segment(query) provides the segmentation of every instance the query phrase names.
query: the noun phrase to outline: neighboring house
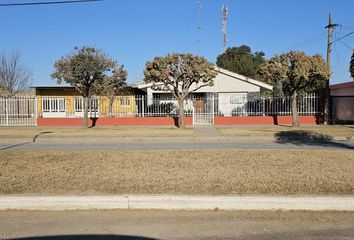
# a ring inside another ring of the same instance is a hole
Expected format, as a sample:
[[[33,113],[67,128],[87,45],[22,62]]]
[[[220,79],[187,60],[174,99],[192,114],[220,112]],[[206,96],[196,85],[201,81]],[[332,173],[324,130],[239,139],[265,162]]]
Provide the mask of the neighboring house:
[[[348,82],[336,84],[330,86],[332,102],[332,121],[335,123],[339,123],[354,122],[354,81],[350,81]]]
[[[54,86],[52,87],[34,87],[37,98],[38,110],[37,114],[44,118],[54,118],[77,117],[83,117],[83,99],[77,90],[73,87]],[[130,95],[126,96],[116,96],[113,104],[112,111],[115,116],[121,115],[122,116],[132,116],[136,109],[134,95]],[[103,96],[95,96],[90,99],[89,108],[89,116],[93,117],[110,116],[109,107],[109,101],[107,97]]]
[[[211,105],[206,103],[212,99],[214,102],[213,106],[218,113],[225,116],[231,116],[236,111],[242,111],[247,103],[249,101],[256,96],[265,91],[272,91],[273,87],[270,85],[229,71],[221,68],[215,67],[215,69],[218,73],[214,80],[214,84],[211,86],[205,86],[192,93],[187,103],[187,112],[188,110],[188,106],[192,107],[192,98],[197,99],[198,103],[195,105]],[[172,95],[165,91],[160,91],[152,89],[152,83],[138,83],[133,86],[139,89],[146,93],[147,97],[147,105],[156,104],[153,100],[157,98],[161,99],[160,104],[171,99]],[[190,88],[193,89],[195,85]]]

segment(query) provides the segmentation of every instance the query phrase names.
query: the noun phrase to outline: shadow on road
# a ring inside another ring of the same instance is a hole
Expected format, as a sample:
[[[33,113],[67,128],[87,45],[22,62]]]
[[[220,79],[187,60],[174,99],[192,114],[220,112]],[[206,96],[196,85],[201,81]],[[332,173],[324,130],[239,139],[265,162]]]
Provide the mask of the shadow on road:
[[[298,146],[305,145],[312,146],[316,146],[331,147],[340,148],[353,149],[354,151],[354,146],[348,143],[333,141],[333,137],[326,135],[309,131],[293,130],[295,131],[284,131],[276,133],[275,136],[276,142],[282,144],[292,144]]]
[[[57,236],[45,236],[35,237],[15,238],[8,239],[11,240],[61,240],[156,240],[158,239],[144,237],[136,236],[116,235],[59,235]]]

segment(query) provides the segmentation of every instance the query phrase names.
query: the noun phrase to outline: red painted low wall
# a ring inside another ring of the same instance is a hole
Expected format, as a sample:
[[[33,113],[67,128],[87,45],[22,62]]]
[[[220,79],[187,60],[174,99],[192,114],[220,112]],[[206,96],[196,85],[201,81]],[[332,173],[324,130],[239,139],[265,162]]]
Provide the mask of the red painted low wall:
[[[178,118],[170,117],[111,117],[113,118],[106,117],[108,118],[93,118],[89,119],[89,126],[176,126],[178,122]],[[38,118],[37,123],[38,126],[82,126],[82,118]],[[185,117],[185,125],[192,125],[193,121],[191,117]]]
[[[110,118],[95,118],[89,120],[89,126],[177,126],[178,118],[170,117],[114,117]],[[214,125],[287,125],[291,124],[292,120],[291,116],[237,116],[233,117],[214,117]],[[40,126],[82,126],[82,118],[38,118],[37,125]],[[299,116],[300,124],[310,124],[314,125],[320,123],[319,117],[315,116]],[[193,121],[191,117],[186,117],[185,122],[186,125],[192,125]]]
[[[243,116],[241,117],[215,117],[214,120],[214,124],[217,125],[290,125],[292,122],[292,117],[290,116]],[[319,120],[317,116],[299,116],[300,125],[301,124],[319,124]]]

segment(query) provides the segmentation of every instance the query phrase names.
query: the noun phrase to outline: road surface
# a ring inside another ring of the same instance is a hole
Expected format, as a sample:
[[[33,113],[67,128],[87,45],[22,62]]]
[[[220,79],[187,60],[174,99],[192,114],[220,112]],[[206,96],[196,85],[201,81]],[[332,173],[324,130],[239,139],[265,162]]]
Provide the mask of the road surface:
[[[192,139],[188,138],[184,139],[173,139],[169,138],[155,139],[157,138],[151,139],[146,138],[141,140],[126,140],[104,139],[42,139],[34,143],[28,140],[19,140],[10,142],[2,141],[0,143],[0,150],[10,150],[17,151],[21,150],[28,151],[40,151],[51,150],[70,151],[93,150],[123,150],[168,149],[252,149],[327,149],[350,150],[354,150],[354,146],[353,142],[341,141],[319,141],[291,140],[293,139],[279,141],[270,139],[245,139],[216,139],[209,138],[205,140],[201,139]]]
[[[101,240],[106,239],[112,240],[131,239],[233,239],[253,240],[257,239],[268,240],[290,240],[294,239],[311,240],[341,239],[345,240],[354,239],[354,212],[287,212],[217,211],[139,211],[125,210],[123,211],[60,211],[56,212],[34,211],[6,211],[0,212],[0,239],[53,239],[58,240],[81,239],[97,239]]]

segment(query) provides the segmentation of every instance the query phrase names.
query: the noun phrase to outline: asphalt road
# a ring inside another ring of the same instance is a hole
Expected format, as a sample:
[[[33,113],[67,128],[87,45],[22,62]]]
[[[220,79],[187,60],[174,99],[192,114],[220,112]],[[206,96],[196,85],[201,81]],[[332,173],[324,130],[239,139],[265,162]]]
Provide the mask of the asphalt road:
[[[57,150],[70,151],[95,150],[129,150],[162,149],[329,149],[354,150],[354,144],[343,141],[315,141],[293,140],[274,141],[272,140],[254,140],[250,141],[238,140],[208,140],[204,141],[192,140],[175,140],[171,141],[167,139],[163,139],[160,141],[150,141],[146,139],[142,141],[117,141],[111,140],[99,141],[72,141],[63,139],[65,140],[52,141],[52,140],[47,142],[43,140],[33,143],[29,141],[24,141],[8,143],[4,142],[0,142],[0,150],[11,150],[16,151],[20,150],[33,151]]]
[[[354,239],[354,212],[285,212],[215,211],[138,211],[127,210],[123,211],[69,211],[63,212],[27,211],[6,211],[0,212],[0,239],[43,239],[66,240],[72,239],[91,240],[96,239],[101,240],[106,239],[110,240],[137,239],[141,240],[148,239],[234,239],[253,240],[257,239],[268,240],[290,240],[294,239],[312,240],[341,239],[345,240]]]

